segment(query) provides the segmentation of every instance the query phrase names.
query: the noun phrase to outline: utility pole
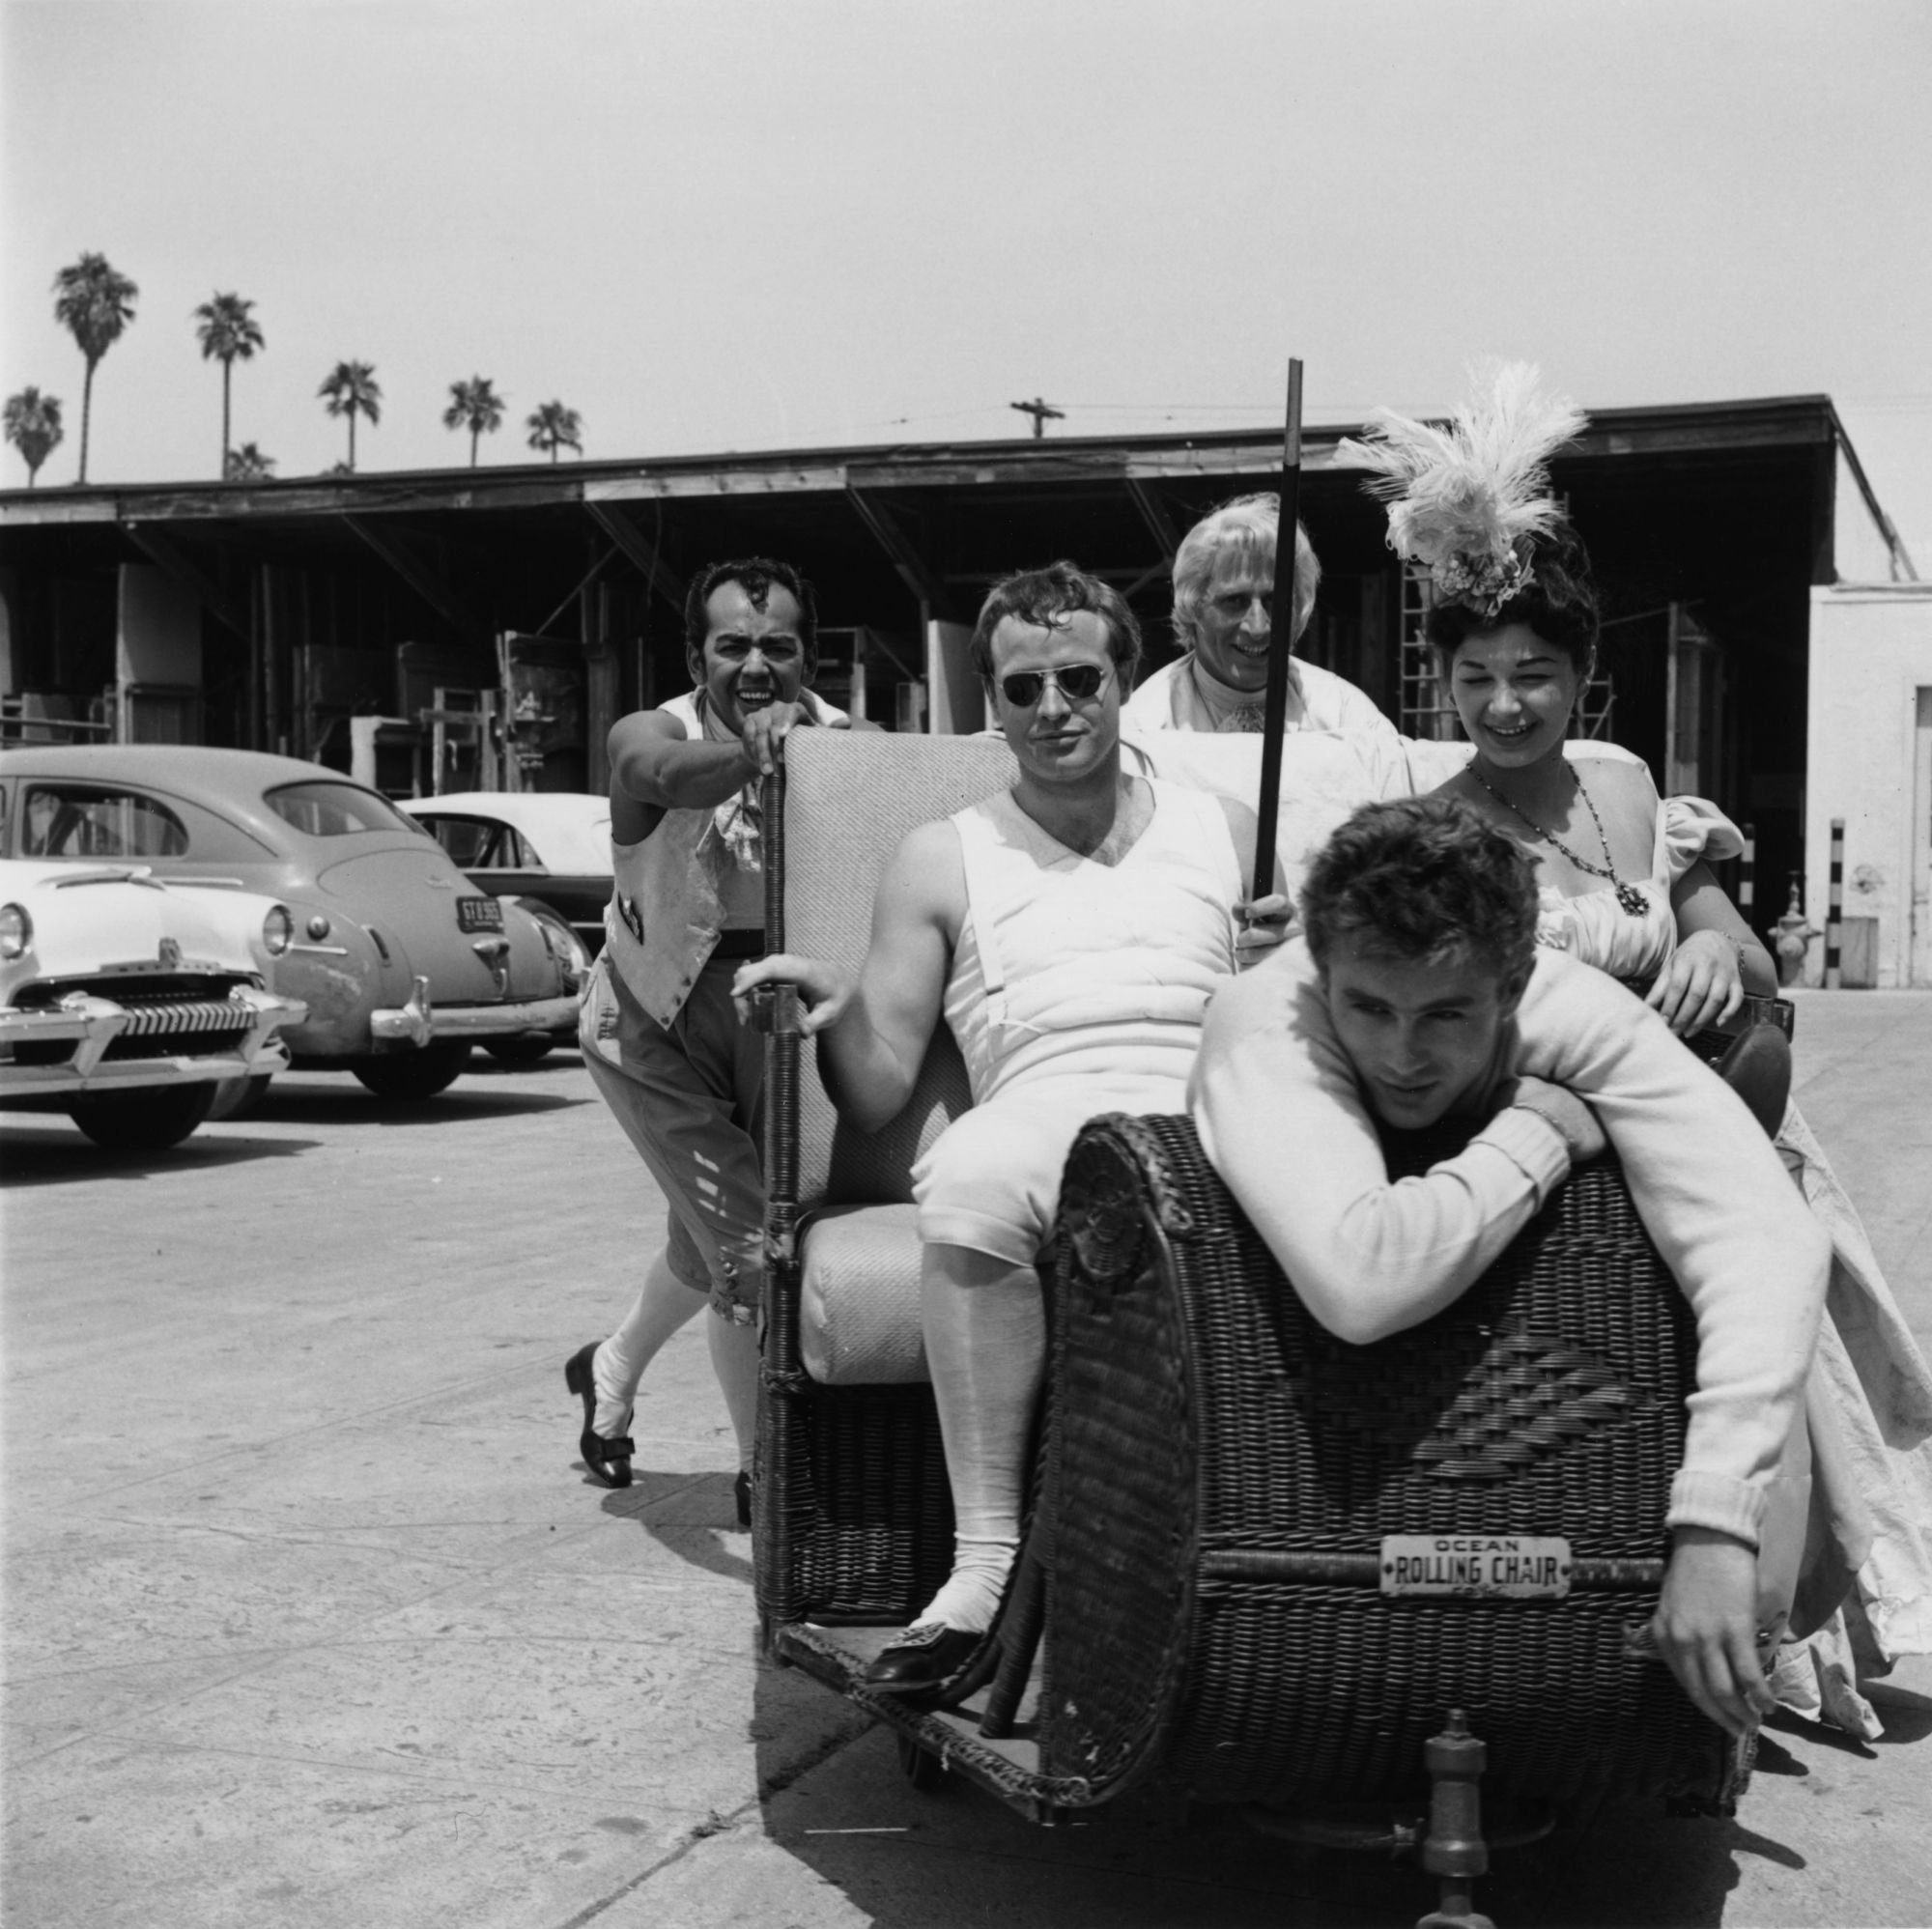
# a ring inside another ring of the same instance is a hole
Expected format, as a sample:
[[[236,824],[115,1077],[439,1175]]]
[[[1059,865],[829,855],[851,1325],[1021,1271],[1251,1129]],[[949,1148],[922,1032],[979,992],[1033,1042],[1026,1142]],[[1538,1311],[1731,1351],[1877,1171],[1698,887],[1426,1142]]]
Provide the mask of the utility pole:
[[[1033,417],[1033,439],[1039,440],[1043,438],[1044,419],[1065,419],[1065,411],[1044,403],[1043,398],[1037,397],[1030,401],[1014,402],[1009,405],[1015,410]]]

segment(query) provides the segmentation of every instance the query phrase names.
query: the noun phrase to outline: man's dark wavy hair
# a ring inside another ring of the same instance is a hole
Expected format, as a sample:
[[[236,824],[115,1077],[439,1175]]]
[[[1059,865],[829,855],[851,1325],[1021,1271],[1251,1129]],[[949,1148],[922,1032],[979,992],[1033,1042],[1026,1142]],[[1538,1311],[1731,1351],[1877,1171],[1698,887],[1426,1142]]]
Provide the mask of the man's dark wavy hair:
[[[1517,622],[1528,626],[1540,639],[1565,654],[1579,677],[1587,673],[1601,634],[1601,610],[1587,551],[1572,526],[1562,523],[1549,536],[1535,541],[1530,585],[1488,617],[1459,603],[1442,603],[1430,609],[1425,635],[1436,657],[1438,672],[1446,679],[1456,649],[1471,636],[1488,635]]]
[[[1371,957],[1404,963],[1442,963],[1467,955],[1492,965],[1504,983],[1520,984],[1532,968],[1539,903],[1533,867],[1514,840],[1459,799],[1431,796],[1362,806],[1334,833],[1306,874],[1299,906],[1311,952],[1321,970],[1339,943],[1350,939]]]
[[[797,602],[800,611],[800,634],[805,659],[804,682],[810,685],[817,668],[817,614],[812,585],[798,570],[784,562],[763,556],[735,559],[712,564],[690,583],[685,604],[685,627],[688,663],[696,681],[702,682],[702,652],[709,626],[706,604],[719,587],[734,582],[741,585],[754,608],[762,611],[773,585],[784,588]]]
[[[994,673],[990,640],[999,624],[1008,617],[1049,629],[1077,610],[1093,610],[1106,627],[1110,653],[1123,696],[1131,687],[1143,645],[1138,622],[1123,597],[1110,585],[1065,558],[1040,569],[1013,574],[995,585],[982,605],[970,643],[970,663],[977,673],[989,681]]]

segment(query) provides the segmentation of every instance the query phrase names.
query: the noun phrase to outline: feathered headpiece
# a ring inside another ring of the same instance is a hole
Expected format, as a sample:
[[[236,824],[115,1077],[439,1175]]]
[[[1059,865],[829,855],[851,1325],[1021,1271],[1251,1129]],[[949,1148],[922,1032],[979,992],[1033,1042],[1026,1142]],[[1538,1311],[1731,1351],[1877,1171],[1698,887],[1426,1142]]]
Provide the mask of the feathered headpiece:
[[[1436,602],[1460,602],[1487,618],[1532,583],[1535,539],[1548,534],[1561,517],[1560,505],[1548,495],[1548,459],[1584,425],[1586,417],[1569,399],[1545,396],[1537,390],[1538,369],[1531,363],[1488,361],[1470,367],[1473,399],[1459,408],[1447,432],[1378,408],[1368,419],[1375,441],[1343,440],[1336,453],[1358,460],[1377,473],[1365,487],[1388,503],[1388,545],[1429,580]]]

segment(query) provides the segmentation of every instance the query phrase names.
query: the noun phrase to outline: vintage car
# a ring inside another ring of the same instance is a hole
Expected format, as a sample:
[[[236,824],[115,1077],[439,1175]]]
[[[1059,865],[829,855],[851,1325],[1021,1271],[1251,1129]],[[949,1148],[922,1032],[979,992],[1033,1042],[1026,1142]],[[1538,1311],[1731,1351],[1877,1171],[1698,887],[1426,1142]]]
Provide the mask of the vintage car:
[[[287,906],[246,892],[217,887],[165,886],[144,867],[0,860],[0,1106],[65,1112],[96,1143],[117,1149],[156,1149],[185,1140],[208,1117],[220,1092],[286,1067],[289,1058],[276,1033],[305,1016],[302,1003],[266,989],[265,975],[294,941],[294,922]]]
[[[608,797],[579,792],[467,792],[400,801],[399,807],[429,830],[474,885],[497,896],[513,898],[534,912],[547,910],[565,920],[593,958],[604,944],[604,912],[611,894],[611,808]]]
[[[472,1044],[543,1037],[573,1025],[581,990],[577,957],[558,927],[489,894],[474,892],[434,839],[377,792],[319,765],[263,753],[189,746],[47,746],[0,751],[0,801],[5,855],[96,866],[107,860],[141,865],[164,880],[213,881],[273,894],[291,907],[297,933],[277,968],[277,987],[307,1005],[307,1017],[285,1035],[291,1059],[300,1068],[350,1070],[378,1096],[403,1101],[430,1098],[459,1076]]]
[[[604,912],[611,894],[609,798],[580,792],[467,792],[398,801],[398,807],[427,828],[474,887],[520,905],[537,919],[551,921],[576,952],[582,974],[605,943]],[[549,1039],[537,1035],[491,1042],[487,1048],[505,1063],[528,1063],[542,1057],[552,1042],[570,1043],[573,1032],[565,1028]]]

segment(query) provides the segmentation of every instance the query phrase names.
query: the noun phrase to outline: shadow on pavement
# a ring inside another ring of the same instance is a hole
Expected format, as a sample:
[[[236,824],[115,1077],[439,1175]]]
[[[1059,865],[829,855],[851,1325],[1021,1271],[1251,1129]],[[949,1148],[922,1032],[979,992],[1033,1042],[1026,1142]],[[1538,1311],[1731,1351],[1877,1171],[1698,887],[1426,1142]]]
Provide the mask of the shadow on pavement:
[[[582,1096],[542,1092],[467,1089],[468,1075],[454,1087],[425,1101],[407,1103],[380,1099],[345,1073],[339,1081],[304,1083],[283,1092],[279,1079],[245,1117],[231,1122],[241,1130],[253,1123],[376,1124],[394,1126],[415,1126],[540,1114],[598,1102],[587,1084]]]
[[[478,1076],[519,1078],[563,1071],[582,1069],[582,1054],[576,1047],[553,1047],[542,1059],[523,1064],[506,1064],[498,1061],[479,1047],[463,1075],[467,1080]]]
[[[34,1126],[0,1124],[0,1191],[14,1185],[90,1181],[104,1179],[140,1180],[185,1170],[223,1167],[268,1158],[293,1157],[321,1148],[321,1140],[207,1136],[206,1127],[176,1147],[157,1151],[119,1152],[102,1149],[64,1122]]]
[[[632,1488],[606,1491],[602,1506],[613,1518],[633,1519],[666,1550],[690,1565],[750,1588],[753,1581],[749,1536],[737,1528],[733,1474],[655,1474],[635,1471]],[[722,1533],[738,1542],[744,1551],[735,1551],[720,1538]]]
[[[1436,1906],[1437,1885],[1418,1864],[1382,1854],[1306,1847],[1257,1831],[1236,1810],[1199,1805],[1162,1790],[1137,1791],[1046,1828],[944,1773],[931,1790],[915,1790],[899,1763],[895,1737],[880,1726],[801,1763],[785,1733],[797,1722],[796,1672],[764,1664],[759,1671],[752,1735],[757,1748],[762,1819],[767,1839],[835,1888],[875,1929],[932,1929],[936,1894],[972,1895],[971,1920],[1034,1929],[1380,1929],[1413,1922]],[[1476,1908],[1511,1929],[1719,1929],[1746,1854],[1802,1870],[1802,1856],[1733,1823],[1666,1818],[1661,1800],[1588,1806],[1541,1843],[1498,1852],[1475,1889]]]
[[[1295,1844],[1258,1832],[1235,1810],[1194,1806],[1158,1791],[1134,1793],[1047,1829],[945,1775],[931,1791],[915,1790],[897,1762],[896,1740],[881,1727],[801,1766],[784,1747],[789,1671],[764,1667],[753,1723],[766,1838],[838,1890],[873,1929],[936,1929],[995,1921],[1022,1929],[1385,1929],[1418,1920],[1437,1903],[1436,1882],[1416,1862]],[[1593,1814],[1529,1847],[1499,1851],[1476,1886],[1476,1908],[1508,1929],[1719,1929],[1746,1853],[1803,1870],[1802,1856],[1732,1824],[1667,1820],[1654,1801]]]

